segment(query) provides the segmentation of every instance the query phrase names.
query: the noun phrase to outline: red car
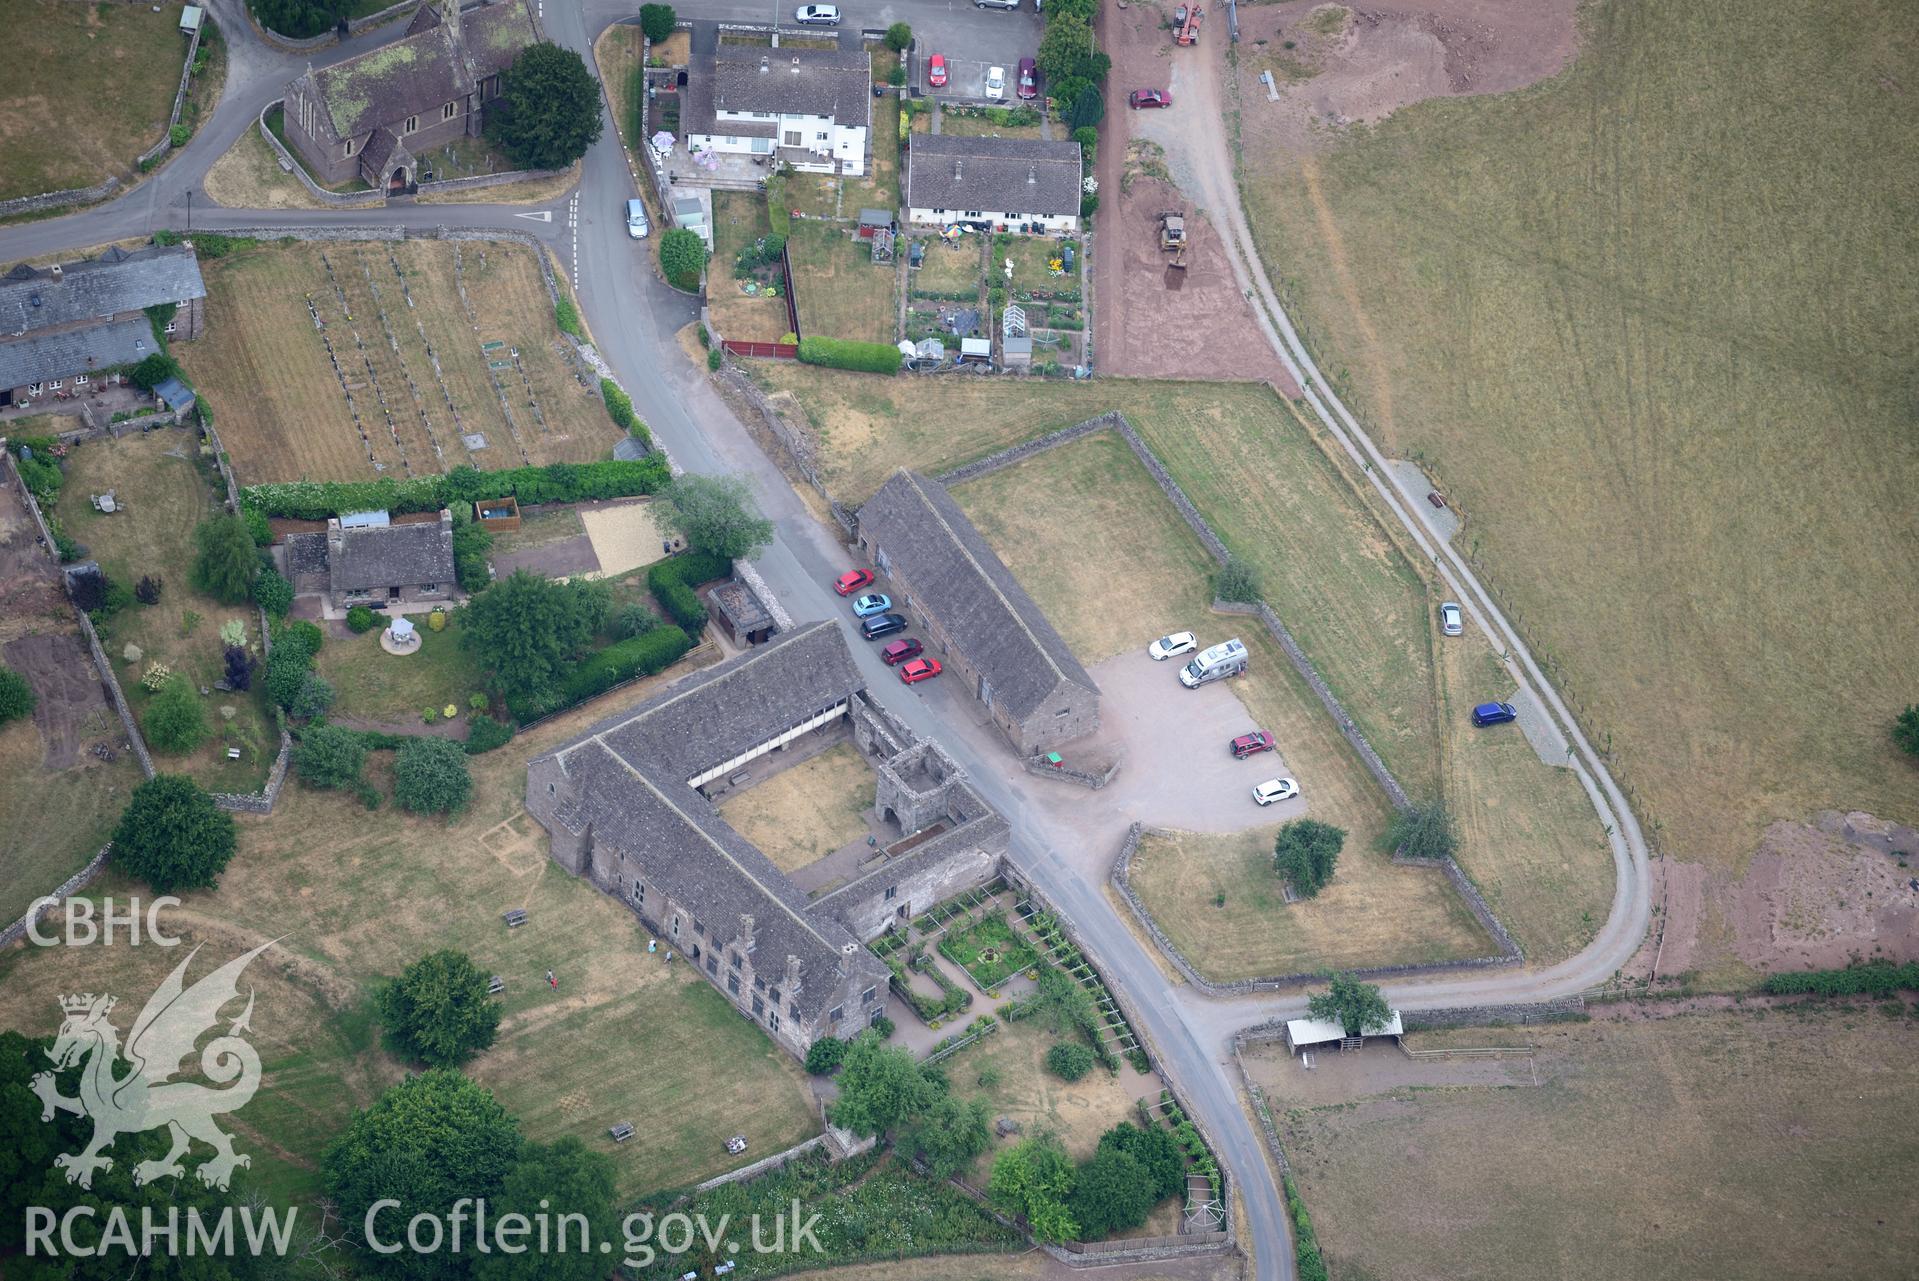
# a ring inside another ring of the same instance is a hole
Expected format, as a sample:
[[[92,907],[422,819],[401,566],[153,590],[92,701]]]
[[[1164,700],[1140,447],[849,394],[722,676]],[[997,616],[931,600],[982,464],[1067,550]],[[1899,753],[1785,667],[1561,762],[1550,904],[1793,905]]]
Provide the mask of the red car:
[[[935,53],[930,56],[927,66],[927,77],[929,85],[934,88],[941,88],[946,86],[948,82],[948,73],[946,61],[942,54]]]
[[[886,665],[893,666],[917,657],[923,652],[923,643],[916,638],[904,638],[890,643],[881,650],[881,658]]]
[[[903,683],[910,684],[917,683],[938,676],[943,669],[938,660],[929,658],[916,658],[903,665],[900,669],[900,675]]]
[[[1134,109],[1171,107],[1172,103],[1171,93],[1156,89],[1139,89],[1131,92],[1129,96],[1129,104]]]
[[[872,570],[862,568],[850,571],[835,580],[834,589],[839,596],[847,596],[872,584],[876,580]]]
[[[1259,753],[1273,750],[1275,746],[1274,738],[1269,732],[1257,731],[1232,739],[1230,746],[1233,757],[1242,760]]]
[[[1023,100],[1031,100],[1037,96],[1036,59],[1030,58],[1022,58],[1018,63],[1016,83],[1018,97]]]

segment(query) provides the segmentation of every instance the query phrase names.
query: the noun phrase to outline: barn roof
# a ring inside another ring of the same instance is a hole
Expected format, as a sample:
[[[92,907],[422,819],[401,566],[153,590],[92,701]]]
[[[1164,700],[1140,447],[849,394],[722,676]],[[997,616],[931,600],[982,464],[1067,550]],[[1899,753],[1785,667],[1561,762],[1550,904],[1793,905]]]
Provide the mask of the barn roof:
[[[17,335],[104,318],[157,305],[176,304],[206,297],[207,292],[192,248],[178,246],[153,246],[133,253],[112,255],[62,265],[57,278],[52,268],[17,267],[0,279],[0,335]]]

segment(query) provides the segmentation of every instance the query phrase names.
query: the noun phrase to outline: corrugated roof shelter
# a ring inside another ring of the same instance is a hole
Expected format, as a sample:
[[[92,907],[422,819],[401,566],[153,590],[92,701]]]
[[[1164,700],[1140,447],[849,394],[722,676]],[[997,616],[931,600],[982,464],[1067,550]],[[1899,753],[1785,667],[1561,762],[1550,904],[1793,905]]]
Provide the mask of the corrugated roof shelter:
[[[179,378],[170,377],[157,384],[154,388],[154,394],[174,412],[180,413],[192,408],[196,401],[196,394]]]
[[[1328,1044],[1339,1045],[1348,1037],[1344,1026],[1340,1021],[1300,1018],[1286,1021],[1286,1036],[1290,1051],[1294,1053]],[[1364,1029],[1366,1036],[1399,1038],[1403,1035],[1403,1021],[1399,1012],[1395,1009],[1386,1025]]]

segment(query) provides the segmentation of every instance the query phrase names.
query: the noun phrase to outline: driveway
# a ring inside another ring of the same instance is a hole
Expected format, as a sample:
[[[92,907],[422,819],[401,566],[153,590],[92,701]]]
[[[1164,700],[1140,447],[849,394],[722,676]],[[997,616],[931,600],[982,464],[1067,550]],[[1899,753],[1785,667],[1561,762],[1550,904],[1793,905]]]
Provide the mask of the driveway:
[[[987,103],[983,85],[987,67],[1003,67],[1007,80],[1004,102],[993,105],[1018,105],[1013,85],[1019,60],[1037,55],[1042,25],[1038,14],[1027,8],[1008,12],[978,9],[968,5],[904,18],[912,24],[918,43],[916,64],[910,70],[910,84],[930,98],[963,103]],[[925,81],[925,60],[936,52],[946,57],[950,80],[944,88],[934,90]]]

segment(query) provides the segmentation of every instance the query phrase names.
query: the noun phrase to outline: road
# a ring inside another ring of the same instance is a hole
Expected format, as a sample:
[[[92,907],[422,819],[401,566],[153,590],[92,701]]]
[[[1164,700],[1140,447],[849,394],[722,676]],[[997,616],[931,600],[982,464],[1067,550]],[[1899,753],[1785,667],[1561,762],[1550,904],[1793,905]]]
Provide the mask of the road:
[[[42,256],[186,226],[190,191],[195,229],[329,225],[494,227],[540,237],[574,270],[582,309],[604,355],[630,390],[636,409],[684,470],[746,476],[777,533],[758,568],[795,618],[847,616],[826,584],[850,564],[843,547],[816,519],[678,345],[676,332],[695,318],[695,305],[656,278],[647,249],[626,238],[621,207],[636,191],[611,118],[584,162],[577,227],[560,201],[550,224],[524,219],[525,208],[493,205],[398,206],[367,211],[253,211],[212,208],[198,193],[203,175],[308,60],[270,49],[253,34],[240,0],[209,0],[229,43],[229,77],[212,119],[166,167],[121,199],[72,215],[0,228],[0,261]],[[917,732],[941,741],[1011,824],[1015,859],[1074,924],[1111,985],[1128,995],[1161,1062],[1212,1136],[1244,1202],[1244,1237],[1263,1281],[1295,1274],[1283,1208],[1258,1132],[1240,1104],[1230,1045],[1236,1030],[1304,1011],[1304,995],[1215,1000],[1172,985],[1102,890],[1105,851],[1115,848],[1112,822],[1087,824],[1056,803],[1057,784],[1023,775],[1005,750],[948,699],[905,688],[849,630],[849,639],[875,694]],[[1618,873],[1612,911],[1600,934],[1582,954],[1551,969],[1488,972],[1387,985],[1389,1000],[1406,1010],[1547,998],[1585,990],[1607,979],[1636,950],[1648,921],[1647,854],[1640,830],[1619,789],[1513,628],[1455,552],[1431,538],[1373,442],[1329,389],[1268,285],[1240,208],[1223,130],[1195,130],[1204,200],[1228,246],[1239,283],[1258,301],[1261,329],[1340,444],[1363,463],[1380,495],[1477,621],[1506,645],[1508,669],[1552,714],[1575,747],[1574,767],[1607,828]],[[1031,15],[977,12],[967,0],[899,0],[890,4],[844,3],[849,27],[877,27],[903,20],[961,49],[977,23],[1031,23]],[[549,37],[590,57],[592,37],[638,8],[608,0],[557,1],[542,8]],[[685,16],[743,22],[770,21],[770,4],[711,3],[681,8]],[[392,27],[312,55],[315,65],[327,64],[392,38]],[[1208,80],[1204,109],[1217,117],[1217,84]],[[993,50],[1008,39],[1004,25],[983,45]]]

